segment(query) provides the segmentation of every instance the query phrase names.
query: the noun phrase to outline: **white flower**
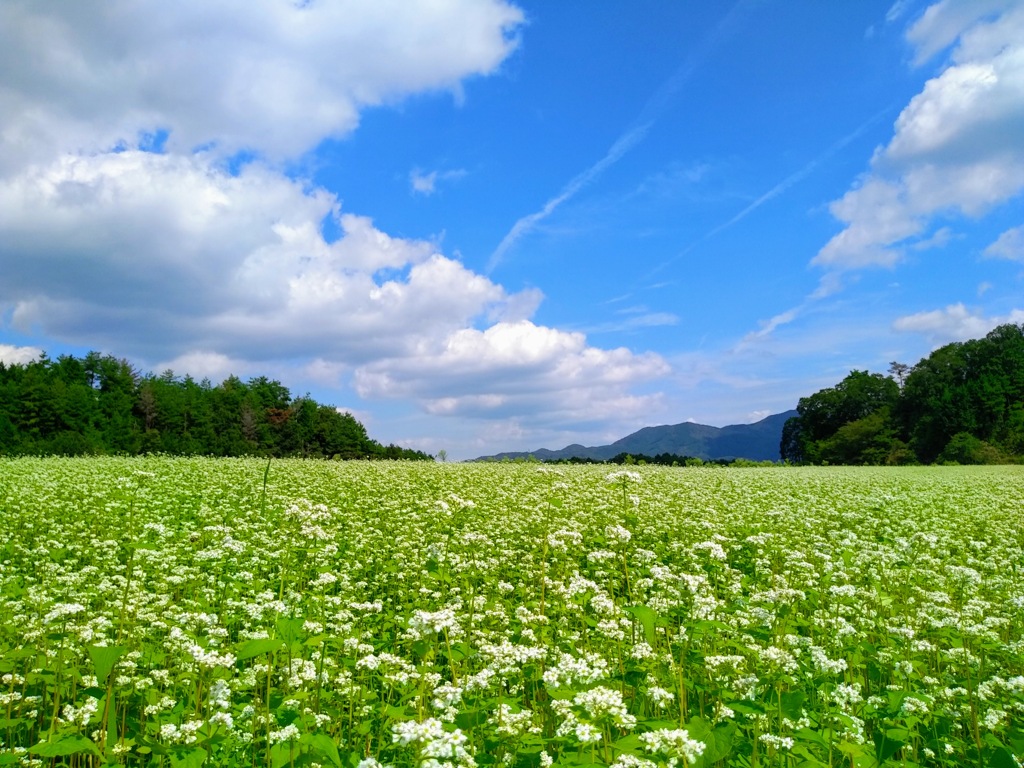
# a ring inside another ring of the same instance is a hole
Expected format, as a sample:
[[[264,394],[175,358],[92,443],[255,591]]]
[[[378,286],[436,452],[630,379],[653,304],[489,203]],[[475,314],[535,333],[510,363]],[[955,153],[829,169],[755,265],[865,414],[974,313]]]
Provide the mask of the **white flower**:
[[[759,738],[760,741],[778,750],[788,750],[792,748],[795,742],[791,737],[785,736],[780,736],[772,734],[762,734]]]
[[[620,691],[602,686],[598,686],[590,690],[578,693],[573,700],[574,704],[585,709],[589,719],[598,722],[605,719],[609,719],[618,726],[625,728],[633,728],[636,724],[636,718],[629,714]]]
[[[648,760],[627,754],[622,754],[608,768],[657,768],[656,764]]]
[[[623,545],[628,544],[632,537],[632,533],[627,529],[617,524],[606,526],[605,534],[608,540]]]
[[[650,732],[641,734],[640,739],[649,753],[662,755],[670,759],[673,765],[678,759],[685,759],[687,763],[694,764],[705,749],[705,743],[690,738],[687,729],[660,729]]]
[[[291,742],[299,739],[301,734],[298,728],[293,724],[289,724],[283,728],[269,733],[269,739],[272,744],[283,742]]]
[[[59,619],[66,619],[67,617],[76,615],[85,611],[86,607],[79,603],[58,603],[53,606],[50,611],[43,619],[44,623],[51,623]]]
[[[926,715],[929,711],[929,704],[920,698],[912,696],[906,696],[903,701],[900,707],[900,714],[904,716],[913,715]]]

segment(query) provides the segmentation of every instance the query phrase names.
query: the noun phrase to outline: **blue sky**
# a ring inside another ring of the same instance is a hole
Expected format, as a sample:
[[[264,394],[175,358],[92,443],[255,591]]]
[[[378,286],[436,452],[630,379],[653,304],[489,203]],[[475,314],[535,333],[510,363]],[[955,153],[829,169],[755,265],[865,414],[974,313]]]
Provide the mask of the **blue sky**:
[[[940,344],[983,335],[998,323],[1024,321],[1024,3],[1019,0],[679,3],[372,0],[148,3],[112,0],[100,14],[69,3],[7,0],[0,10],[0,360],[96,350],[128,358],[144,370],[210,377],[267,375],[356,414],[376,438],[461,458],[507,450],[609,442],[643,426],[689,420],[716,425],[748,422],[785,409],[856,368],[884,372],[892,360],[913,363]]]

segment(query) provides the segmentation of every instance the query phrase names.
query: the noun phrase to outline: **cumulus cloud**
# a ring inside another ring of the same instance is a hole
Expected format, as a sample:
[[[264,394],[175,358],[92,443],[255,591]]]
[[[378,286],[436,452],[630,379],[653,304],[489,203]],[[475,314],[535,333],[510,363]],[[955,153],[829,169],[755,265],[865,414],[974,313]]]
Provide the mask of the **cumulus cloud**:
[[[5,279],[0,286],[0,302],[11,307],[13,324],[82,343],[107,343],[152,358],[169,359],[201,348],[248,360],[324,356],[354,364],[383,355],[398,355],[415,349],[424,339],[449,334],[487,313],[531,313],[540,299],[535,290],[518,296],[437,252],[432,243],[389,237],[364,217],[341,213],[336,198],[322,190],[307,191],[302,185],[253,163],[237,175],[215,170],[196,158],[133,151],[89,157],[69,157],[0,182],[0,228],[7,240],[0,257]],[[331,243],[322,235],[321,220],[335,219],[343,235]]]
[[[918,313],[898,318],[893,324],[893,330],[900,332],[909,332],[923,334],[936,346],[956,341],[962,341],[982,337],[999,325],[1024,322],[1024,310],[1014,309],[1008,315],[1000,317],[987,317],[980,312],[970,310],[960,302],[940,309]]]
[[[374,361],[356,370],[355,383],[359,395],[369,398],[415,398],[431,413],[451,415],[482,416],[534,413],[539,417],[570,420],[591,417],[596,413],[614,413],[617,417],[639,413],[652,406],[656,396],[630,395],[629,390],[635,384],[664,376],[670,370],[666,362],[654,353],[636,354],[624,348],[606,350],[589,346],[584,335],[540,326],[526,320],[515,322],[499,322],[484,330],[468,328],[451,333],[443,342],[424,345],[415,356]]]
[[[253,1],[145,3],[134,0],[109,0],[100,11],[87,4],[7,0],[0,5],[0,68],[4,73],[4,88],[0,90],[0,113],[5,116],[0,138],[0,169],[47,159],[58,151],[102,152],[119,145],[134,147],[148,135],[164,131],[169,151],[190,152],[201,145],[222,155],[252,149],[278,159],[299,155],[329,137],[343,137],[357,126],[361,109],[396,101],[409,94],[441,89],[457,90],[465,77],[493,73],[516,45],[523,12],[503,0],[378,0],[368,3]]]
[[[942,0],[928,7],[925,11],[908,31],[907,38],[915,46],[915,63],[921,64],[954,43],[964,30],[970,28],[979,20],[1012,9],[1017,0],[971,0],[967,2],[960,0]],[[899,1],[897,5],[907,5]]]
[[[0,5],[0,114],[0,320],[16,328],[73,343],[117,351],[157,368],[211,378],[288,369],[329,386],[352,376],[360,395],[376,398],[413,397],[429,414],[490,415],[525,411],[543,420],[553,410],[567,423],[601,414],[641,413],[656,398],[631,394],[631,388],[667,372],[659,356],[590,347],[585,337],[530,323],[543,295],[535,287],[513,292],[440,252],[435,242],[389,236],[368,217],[342,210],[337,196],[284,170],[325,139],[343,137],[357,126],[361,110],[427,91],[458,91],[464,79],[494,72],[515,47],[523,13],[505,0],[380,0],[372,3],[200,2],[145,4],[132,0],[111,0],[102,13],[78,4],[11,0]],[[465,171],[414,171],[409,184],[424,195]],[[40,353],[35,348],[1,347],[0,359],[22,361]]]
[[[173,359],[164,361],[155,368],[159,370],[183,371],[197,379],[208,379],[213,382],[219,382],[231,375],[245,375],[249,366],[246,361],[232,358],[228,356],[217,352],[203,351],[191,351],[180,355]]]
[[[845,227],[819,251],[812,263],[828,268],[841,270],[893,265],[901,259],[905,247],[939,245],[931,230],[935,221],[954,216],[978,218],[1019,194],[1024,185],[1024,91],[1024,7],[1017,3],[982,0],[970,3],[941,2],[930,7],[908,32],[908,37],[921,61],[956,43],[944,68],[913,98],[895,122],[893,139],[876,153],[870,170],[829,210]]]
[[[0,363],[8,365],[25,365],[38,359],[43,355],[43,350],[39,348],[30,346],[17,346],[6,344],[0,344]]]
[[[1005,231],[991,244],[984,251],[985,256],[1020,261],[1024,261],[1024,226],[1020,226]]]

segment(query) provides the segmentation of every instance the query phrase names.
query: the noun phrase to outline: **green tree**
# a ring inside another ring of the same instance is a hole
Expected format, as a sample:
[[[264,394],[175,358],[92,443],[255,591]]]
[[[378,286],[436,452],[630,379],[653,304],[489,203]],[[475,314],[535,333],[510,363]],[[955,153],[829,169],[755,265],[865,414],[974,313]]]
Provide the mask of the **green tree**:
[[[891,409],[898,401],[900,389],[896,382],[884,375],[854,370],[836,386],[822,390],[808,397],[801,398],[797,406],[798,415],[788,420],[784,426],[780,450],[783,459],[788,461],[818,463],[828,460],[822,453],[836,450],[836,446],[825,445],[823,441],[833,437],[844,425],[863,419],[883,409]]]

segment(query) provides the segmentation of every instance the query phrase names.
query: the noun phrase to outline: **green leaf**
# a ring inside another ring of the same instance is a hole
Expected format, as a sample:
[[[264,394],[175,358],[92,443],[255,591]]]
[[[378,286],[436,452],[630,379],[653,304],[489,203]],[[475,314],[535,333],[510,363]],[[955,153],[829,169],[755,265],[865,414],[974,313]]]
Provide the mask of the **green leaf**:
[[[273,746],[270,751],[271,759],[271,768],[282,768],[290,762],[297,756],[295,746],[284,741]]]
[[[205,763],[207,755],[205,749],[199,747],[195,747],[186,751],[177,754],[171,753],[169,757],[172,768],[199,768]]]
[[[322,754],[329,760],[331,764],[340,768],[341,764],[341,758],[336,744],[327,734],[314,734],[310,741],[312,747]]]
[[[766,711],[759,703],[752,701],[744,700],[742,701],[736,701],[728,702],[728,706],[736,712],[741,714],[752,715],[762,714]]]
[[[702,738],[705,744],[705,749],[702,755],[703,765],[710,766],[727,757],[732,751],[736,739],[737,727],[733,722],[711,731],[707,736]]]
[[[88,653],[94,665],[97,679],[102,682],[106,681],[118,659],[127,651],[126,647],[120,646],[88,646]]]
[[[985,765],[989,768],[1014,768],[1018,765],[1014,759],[1013,755],[1004,745],[999,747],[991,748],[985,750]]]
[[[653,646],[655,643],[655,628],[658,617],[657,612],[648,606],[642,605],[635,605],[624,608],[625,612],[631,614],[641,622],[645,638],[648,644]]]
[[[780,699],[780,707],[784,716],[792,721],[798,721],[802,716],[803,704],[807,698],[805,692],[801,691],[794,691],[781,694]]]
[[[877,731],[874,735],[875,749],[875,757],[878,765],[881,766],[897,752],[906,745],[903,741],[897,739],[891,738],[888,734]]]
[[[686,729],[692,739],[703,740],[711,733],[712,727],[706,720],[698,716],[695,716],[686,723]]]
[[[821,747],[828,748],[828,741],[819,733],[809,728],[802,728],[795,733],[796,737],[802,741],[812,743]]]
[[[580,692],[574,688],[566,686],[557,688],[547,687],[546,690],[550,699],[557,700],[572,700]]]
[[[285,643],[282,639],[261,638],[245,641],[235,651],[236,660],[242,661],[267,653],[275,652],[284,647]]]
[[[291,618],[279,618],[276,623],[276,627],[278,635],[284,642],[290,646],[301,643],[304,634],[303,631],[304,619],[296,617]]]
[[[631,753],[640,750],[643,743],[640,738],[640,734],[630,734],[613,742],[615,748],[623,752]]]
[[[29,753],[44,757],[61,757],[84,753],[100,755],[96,745],[89,739],[79,734],[72,734],[59,737],[54,740],[39,743],[29,749]]]
[[[803,758],[800,764],[801,768],[817,768],[820,766],[825,766],[825,764],[818,760],[806,746],[798,743],[790,749],[790,754]]]
[[[488,718],[488,713],[483,711],[464,711],[456,715],[455,722],[460,729],[466,730],[470,730],[486,722]]]
[[[854,758],[867,754],[865,747],[863,745],[853,742],[841,742],[836,745],[836,748],[841,752],[849,757]]]

